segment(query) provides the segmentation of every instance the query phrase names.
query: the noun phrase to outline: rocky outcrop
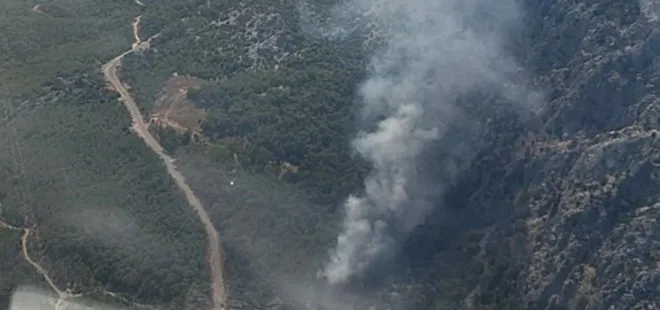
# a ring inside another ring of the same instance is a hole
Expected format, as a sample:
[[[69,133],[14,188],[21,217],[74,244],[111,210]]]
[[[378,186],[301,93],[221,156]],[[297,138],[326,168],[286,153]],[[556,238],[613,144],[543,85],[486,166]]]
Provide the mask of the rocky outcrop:
[[[513,274],[495,270],[500,263],[482,252],[485,271],[469,299],[477,310],[495,290],[485,285],[493,281],[498,283],[515,282],[512,290],[508,292],[520,309],[660,309],[660,303],[660,152],[660,142],[657,131],[660,102],[658,95],[660,33],[651,2],[593,0],[589,1],[528,1],[528,32],[519,54],[529,68],[535,68],[539,84],[548,85],[548,103],[537,130],[530,130],[508,145],[494,146],[495,152],[510,154],[504,166],[491,164],[486,173],[500,172],[501,177],[481,185],[484,189],[467,202],[472,208],[483,209],[483,203],[493,206],[509,204],[513,215],[503,216],[496,210],[486,210],[486,217],[497,218],[488,239],[484,239],[484,247],[516,254],[509,257],[519,269]],[[517,240],[514,246],[504,240]],[[492,198],[494,192],[499,192],[496,199]]]

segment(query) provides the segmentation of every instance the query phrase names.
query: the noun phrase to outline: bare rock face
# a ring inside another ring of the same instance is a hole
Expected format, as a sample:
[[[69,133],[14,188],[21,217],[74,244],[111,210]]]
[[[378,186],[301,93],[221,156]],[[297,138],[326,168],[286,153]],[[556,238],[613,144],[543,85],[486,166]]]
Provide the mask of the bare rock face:
[[[656,14],[660,11],[654,1],[589,1],[525,1],[529,14],[527,24],[529,33],[520,49],[520,55],[529,68],[536,68],[539,83],[548,85],[548,106],[537,130],[523,134],[512,143],[492,148],[508,155],[504,167],[495,167],[492,160],[483,159],[489,174],[502,176],[482,184],[483,190],[469,200],[468,205],[479,210],[485,202],[493,208],[508,204],[512,213],[504,216],[491,209],[485,211],[497,219],[483,247],[511,255],[497,261],[483,253],[484,271],[470,299],[474,308],[490,303],[504,283],[513,283],[509,292],[521,309],[660,309],[660,142],[657,131],[660,106],[658,91],[660,36]],[[496,269],[504,260],[516,261],[514,275]],[[499,284],[499,290],[487,287],[493,281]],[[498,192],[496,200],[490,196]]]

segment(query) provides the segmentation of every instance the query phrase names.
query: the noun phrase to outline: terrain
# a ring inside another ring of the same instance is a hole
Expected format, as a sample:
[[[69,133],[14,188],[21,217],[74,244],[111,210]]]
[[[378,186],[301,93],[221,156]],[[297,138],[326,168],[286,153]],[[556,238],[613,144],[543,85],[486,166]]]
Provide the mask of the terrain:
[[[59,0],[38,2],[11,0],[0,3],[0,95],[3,102],[0,141],[0,308],[8,306],[13,290],[26,283],[55,292],[54,304],[89,299],[128,308],[203,309],[221,302],[230,309],[653,309],[660,308],[660,235],[658,109],[658,7],[653,1],[520,0],[524,13],[521,28],[506,38],[506,46],[529,75],[525,83],[544,90],[543,110],[527,116],[502,108],[496,95],[479,93],[458,98],[478,128],[479,149],[439,201],[425,222],[403,241],[392,261],[341,288],[330,288],[316,276],[336,240],[343,211],[339,207],[348,194],[359,191],[371,166],[351,150],[351,140],[360,126],[356,90],[366,77],[369,57],[379,46],[382,34],[368,25],[339,40],[315,31],[308,23],[322,22],[335,1],[258,1],[223,1],[193,0],[112,2]],[[444,145],[440,142],[425,153],[425,170],[440,171]],[[139,41],[149,37],[148,48]]]
[[[493,111],[479,140],[488,142],[448,193],[444,206],[408,240],[399,276],[386,278],[381,292],[395,292],[416,299],[415,308],[532,309],[590,309],[658,307],[657,276],[657,200],[654,188],[657,146],[657,120],[655,113],[654,25],[653,6],[646,2],[625,1],[605,2],[593,1],[571,2],[525,1],[524,31],[511,39],[510,45],[520,63],[534,74],[529,84],[542,86],[547,95],[544,111],[531,119],[518,119],[509,113]],[[187,92],[188,98],[207,114],[200,126],[206,141],[198,145],[189,139],[171,150],[179,160],[193,187],[211,205],[228,244],[254,264],[254,272],[268,274],[265,279],[279,279],[298,274],[312,274],[325,253],[334,228],[327,218],[338,220],[336,206],[365,174],[365,167],[345,148],[355,111],[345,104],[330,110],[316,109],[316,102],[330,106],[362,78],[369,46],[355,44],[369,35],[350,37],[344,41],[324,41],[287,23],[294,3],[271,5],[244,1],[199,8],[201,13],[180,18],[188,33],[160,37],[160,49],[128,60],[125,75],[148,111],[171,75],[199,77],[212,83]],[[167,52],[168,46],[195,46],[175,55]],[[341,54],[329,72],[323,64],[332,61],[334,53]],[[154,75],[147,77],[136,74],[150,67]],[[269,285],[275,292],[282,287],[278,280]],[[336,71],[345,71],[343,80],[332,77]],[[223,42],[231,39],[235,49],[228,50]],[[246,64],[240,68],[231,67],[236,59]],[[252,49],[263,56],[247,57]],[[294,185],[277,185],[276,178]],[[319,128],[319,124],[335,124],[339,126]],[[250,192],[255,186],[267,194]],[[269,265],[283,269],[281,273],[269,269]],[[321,59],[315,57],[316,51],[325,51]],[[273,257],[284,257],[281,267]],[[339,101],[352,102],[351,95]],[[297,53],[286,50],[295,45]],[[237,185],[227,189],[230,180]],[[383,297],[388,293],[371,293]]]
[[[1,261],[0,300],[2,309],[9,306],[14,290],[26,285],[57,292],[61,300],[93,300],[115,306],[138,308],[148,304],[167,308],[198,307],[208,303],[209,272],[205,263],[206,244],[203,226],[156,156],[130,131],[130,119],[124,108],[116,104],[117,96],[108,90],[100,72],[101,60],[106,61],[131,47],[131,23],[141,8],[133,3],[117,4],[99,2],[51,1],[41,4],[37,13],[29,3],[22,1],[4,1],[2,5],[3,48],[2,75],[2,163],[0,219],[8,225],[0,231],[3,257]]]
[[[139,15],[133,23],[133,32],[135,40],[130,51],[123,53],[103,65],[102,69],[105,77],[112,86],[114,90],[120,94],[120,99],[129,111],[133,124],[132,129],[165,163],[168,172],[175,181],[178,187],[184,192],[188,202],[198,214],[206,230],[208,240],[209,262],[209,266],[212,276],[212,286],[214,309],[224,310],[229,307],[228,304],[223,275],[223,258],[220,240],[219,236],[204,207],[187,184],[184,178],[173,164],[173,159],[164,153],[162,146],[153,138],[147,128],[137,105],[132,98],[117,75],[117,68],[127,53],[146,50],[151,40],[158,35],[153,36],[146,41],[142,41],[139,36],[139,25],[141,17]]]

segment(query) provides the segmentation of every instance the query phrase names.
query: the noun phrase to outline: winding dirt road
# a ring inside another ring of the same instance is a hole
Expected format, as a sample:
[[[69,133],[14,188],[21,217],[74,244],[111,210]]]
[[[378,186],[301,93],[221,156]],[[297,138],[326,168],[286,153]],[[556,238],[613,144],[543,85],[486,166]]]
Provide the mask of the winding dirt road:
[[[67,300],[68,300],[82,296],[82,294],[72,294],[68,288],[64,291],[59,289],[47,272],[41,265],[32,259],[29,253],[28,246],[29,237],[33,234],[33,230],[29,228],[21,228],[10,225],[4,221],[0,220],[0,228],[17,231],[23,231],[21,238],[22,253],[24,258],[46,281],[51,288],[58,296],[57,300],[53,305],[55,310],[65,310],[68,304]]]
[[[67,290],[63,291],[58,288],[54,282],[50,277],[45,269],[31,258],[28,251],[28,237],[32,234],[32,230],[28,228],[23,228],[23,234],[21,238],[22,248],[23,255],[26,261],[36,269],[38,273],[42,275],[49,285],[53,291],[55,291],[58,296],[58,300],[54,305],[54,310],[61,310],[66,309],[67,303],[66,301],[70,299],[82,296],[82,294],[73,294]]]
[[[168,172],[175,181],[177,185],[184,193],[190,205],[196,212],[205,227],[208,241],[208,261],[212,274],[213,310],[229,310],[228,298],[224,282],[224,263],[219,234],[214,227],[209,215],[198,198],[187,184],[184,177],[177,169],[174,163],[174,159],[167,155],[162,147],[149,131],[138,106],[118,76],[117,70],[126,54],[148,48],[150,41],[157,36],[150,38],[146,41],[141,41],[138,30],[141,16],[133,22],[133,33],[135,40],[131,49],[114,58],[102,66],[103,74],[111,86],[120,96],[120,100],[129,112],[133,123],[132,129],[164,162]]]

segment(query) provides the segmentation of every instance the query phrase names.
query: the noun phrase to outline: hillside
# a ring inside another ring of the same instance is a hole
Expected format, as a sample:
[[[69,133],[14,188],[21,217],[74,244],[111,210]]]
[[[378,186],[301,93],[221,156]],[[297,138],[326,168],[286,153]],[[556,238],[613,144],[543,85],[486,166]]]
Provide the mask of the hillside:
[[[3,117],[0,128],[0,249],[6,258],[0,261],[0,308],[8,305],[11,292],[22,284],[50,287],[25,257],[21,239],[28,230],[29,253],[61,289],[83,294],[80,298],[139,308],[142,303],[161,309],[199,309],[210,307],[210,276],[204,227],[156,154],[131,129],[131,118],[101,75],[101,65],[132,47],[131,23],[140,15],[139,38],[153,37],[148,48],[124,56],[119,76],[135,100],[146,124],[208,211],[222,241],[230,309],[426,309],[659,309],[660,252],[658,186],[657,30],[660,13],[652,1],[558,0],[505,1],[496,6],[484,1],[366,0],[340,1],[256,0],[88,1],[56,0],[40,3],[12,0],[0,4],[4,44],[0,45],[0,87]],[[328,276],[328,260],[341,254],[341,241],[357,248],[357,271],[339,285],[331,286],[318,273]],[[359,264],[371,256],[359,254],[360,243],[373,252],[369,266]],[[371,228],[386,223],[384,232]]]
[[[651,293],[657,272],[656,244],[651,226],[657,217],[653,187],[657,121],[653,116],[655,80],[652,6],[632,1],[598,2],[525,1],[521,31],[512,34],[508,45],[518,63],[529,72],[529,84],[545,91],[543,112],[524,119],[498,107],[487,93],[464,99],[468,115],[483,126],[474,138],[480,148],[446,193],[442,206],[406,242],[397,270],[389,273],[374,290],[362,282],[366,296],[397,304],[382,293],[395,291],[416,301],[414,309],[470,308],[485,309],[597,309],[657,306],[658,298]],[[262,3],[255,1],[231,1],[206,7],[202,1],[191,11],[180,10],[151,52],[135,56],[123,71],[147,111],[153,108],[171,76],[193,76],[209,83],[186,89],[187,104],[203,111],[195,137],[170,147],[187,169],[191,182],[217,214],[218,225],[241,261],[248,260],[257,274],[287,303],[286,283],[300,281],[286,278],[312,277],[330,246],[341,212],[337,207],[348,193],[355,191],[368,171],[368,164],[360,162],[346,145],[356,130],[355,87],[365,78],[366,61],[374,47],[360,43],[374,33],[362,29],[341,40],[327,40],[292,23],[292,11],[301,12],[297,2]],[[146,24],[159,25],[164,20],[147,14]],[[169,139],[167,128],[161,130],[162,139]]]
[[[166,305],[178,309],[187,305],[192,308],[208,303],[208,272],[204,260],[206,249],[202,226],[157,159],[130,130],[130,120],[125,110],[116,103],[117,96],[108,90],[100,72],[100,64],[131,46],[131,22],[140,7],[129,1],[122,4],[101,2],[49,1],[36,8],[26,1],[4,1],[1,5],[4,48],[0,77],[2,88],[1,158],[2,170],[0,181],[0,220],[20,230],[29,229],[26,246],[21,243],[22,232],[0,228],[2,254],[7,258],[0,261],[0,300],[2,309],[8,307],[13,289],[25,286],[38,286],[47,291],[51,289],[37,269],[29,264],[23,251],[44,270],[58,290],[112,305],[122,304],[130,308],[134,304]]]

